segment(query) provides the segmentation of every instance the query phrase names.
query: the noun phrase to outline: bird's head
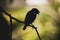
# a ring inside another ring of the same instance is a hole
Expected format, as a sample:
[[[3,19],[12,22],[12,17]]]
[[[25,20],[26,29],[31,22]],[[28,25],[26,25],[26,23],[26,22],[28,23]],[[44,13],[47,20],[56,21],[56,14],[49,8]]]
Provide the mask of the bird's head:
[[[37,8],[33,8],[32,10],[34,13],[35,14],[39,14],[40,12]]]

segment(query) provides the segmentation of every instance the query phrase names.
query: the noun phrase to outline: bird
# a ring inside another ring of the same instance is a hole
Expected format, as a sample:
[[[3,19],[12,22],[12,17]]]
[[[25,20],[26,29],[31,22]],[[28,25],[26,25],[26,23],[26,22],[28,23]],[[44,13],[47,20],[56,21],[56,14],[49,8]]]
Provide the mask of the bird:
[[[28,12],[26,15],[24,22],[25,26],[24,24],[23,30],[25,30],[27,26],[28,26],[33,23],[36,18],[37,14],[41,13],[40,12],[37,8],[33,8],[29,11]]]

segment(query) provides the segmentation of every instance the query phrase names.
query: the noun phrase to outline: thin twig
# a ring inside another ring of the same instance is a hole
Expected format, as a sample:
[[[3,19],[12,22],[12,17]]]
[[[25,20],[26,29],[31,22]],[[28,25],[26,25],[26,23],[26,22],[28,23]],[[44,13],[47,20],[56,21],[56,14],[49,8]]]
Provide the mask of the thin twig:
[[[11,13],[10,15],[10,29],[9,27],[10,33],[10,38],[11,36],[10,40],[12,40],[12,22]]]
[[[38,31],[37,32],[37,27],[35,27],[32,23],[32,26],[30,27],[34,28],[38,36],[39,40],[41,40],[41,38]]]

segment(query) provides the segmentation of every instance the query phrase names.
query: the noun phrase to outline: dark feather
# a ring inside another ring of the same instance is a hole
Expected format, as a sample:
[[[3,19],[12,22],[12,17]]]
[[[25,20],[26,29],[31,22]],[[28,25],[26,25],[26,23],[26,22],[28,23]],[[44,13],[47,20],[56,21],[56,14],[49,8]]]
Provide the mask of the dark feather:
[[[25,18],[24,22],[25,24],[23,30],[25,30],[27,26],[33,23],[36,18],[37,14],[39,13],[38,9],[34,8],[32,10],[28,12]]]

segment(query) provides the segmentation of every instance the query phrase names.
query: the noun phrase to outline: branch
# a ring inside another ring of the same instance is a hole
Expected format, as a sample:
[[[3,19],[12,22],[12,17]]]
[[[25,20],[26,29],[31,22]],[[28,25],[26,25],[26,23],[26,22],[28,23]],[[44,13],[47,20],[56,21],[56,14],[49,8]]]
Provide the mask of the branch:
[[[2,8],[0,8],[2,12],[3,12],[8,16],[13,19],[17,21],[18,22],[23,23],[25,22],[20,21],[17,19],[11,16],[12,15],[8,13]]]
[[[17,22],[25,24],[24,22],[17,19],[11,16],[11,14],[8,14],[5,10],[1,9],[1,11],[2,11],[12,19],[16,20]],[[32,24],[33,25],[28,25],[33,28],[34,28],[38,36],[39,40],[41,40],[41,38],[38,32],[36,27]],[[10,19],[10,21],[11,21],[11,20]],[[11,25],[12,25],[12,24],[11,23]]]

